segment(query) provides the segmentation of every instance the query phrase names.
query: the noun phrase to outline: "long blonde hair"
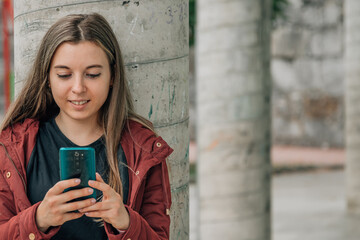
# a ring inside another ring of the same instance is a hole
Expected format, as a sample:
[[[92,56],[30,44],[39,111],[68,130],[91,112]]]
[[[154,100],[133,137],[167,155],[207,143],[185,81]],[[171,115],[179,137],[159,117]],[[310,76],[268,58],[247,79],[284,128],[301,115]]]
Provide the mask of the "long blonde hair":
[[[99,124],[104,130],[105,142],[109,167],[109,185],[115,189],[119,194],[123,195],[117,155],[122,132],[129,119],[134,120],[153,130],[150,122],[134,112],[133,102],[125,76],[124,67],[124,63],[121,54],[120,48],[115,35],[106,19],[97,13],[91,14],[76,14],[65,16],[52,25],[43,38],[34,63],[22,89],[14,103],[13,103],[5,116],[0,131],[16,123],[24,121],[27,118],[32,118],[41,121],[45,121],[55,116],[59,113],[59,109],[54,100],[48,85],[48,75],[52,58],[56,50],[62,43],[67,42],[77,43],[81,41],[90,41],[96,44],[103,49],[107,56],[109,61],[113,83],[106,100],[99,113]]]

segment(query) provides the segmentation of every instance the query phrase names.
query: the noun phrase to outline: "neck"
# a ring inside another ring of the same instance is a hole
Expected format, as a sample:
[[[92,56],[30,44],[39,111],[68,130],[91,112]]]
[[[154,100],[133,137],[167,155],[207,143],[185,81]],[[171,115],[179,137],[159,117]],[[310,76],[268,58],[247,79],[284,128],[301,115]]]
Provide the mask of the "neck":
[[[77,145],[81,146],[85,146],[90,144],[94,142],[101,137],[104,133],[102,127],[98,124],[97,119],[93,119],[85,121],[69,119],[59,114],[55,119],[56,123],[63,134],[70,140]]]

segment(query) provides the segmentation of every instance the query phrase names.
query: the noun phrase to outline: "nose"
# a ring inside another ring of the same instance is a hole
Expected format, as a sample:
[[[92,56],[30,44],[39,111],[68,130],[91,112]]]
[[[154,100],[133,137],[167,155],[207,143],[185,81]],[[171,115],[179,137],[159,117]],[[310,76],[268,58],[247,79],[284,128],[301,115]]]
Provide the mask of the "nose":
[[[72,92],[76,94],[78,94],[82,93],[86,91],[85,81],[83,77],[84,76],[76,76],[73,83],[72,88]]]

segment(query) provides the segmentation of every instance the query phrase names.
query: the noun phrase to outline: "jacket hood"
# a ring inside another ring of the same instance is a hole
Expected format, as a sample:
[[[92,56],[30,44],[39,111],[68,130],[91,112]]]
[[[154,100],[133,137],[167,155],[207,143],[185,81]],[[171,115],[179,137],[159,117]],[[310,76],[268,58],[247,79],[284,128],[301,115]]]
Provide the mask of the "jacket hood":
[[[0,137],[2,139],[2,143],[9,151],[13,152],[13,151],[17,153],[17,156],[19,156],[23,153],[26,160],[25,166],[27,166],[28,161],[30,158],[33,149],[36,142],[36,137],[38,132],[39,126],[39,121],[32,119],[27,119],[22,122],[9,126],[1,132]],[[16,165],[19,166],[20,163],[16,162],[14,158],[14,160]]]
[[[160,136],[156,136],[154,132],[141,124],[133,120],[129,120],[128,124],[125,128],[124,134],[129,134],[129,137],[125,137],[121,139],[132,139],[135,145],[140,148],[144,151],[151,154],[155,159],[160,160],[166,159],[173,151],[173,150]]]
[[[26,138],[35,138],[38,131],[39,125],[39,121],[34,119],[27,119],[22,122],[17,123],[6,128],[0,133],[0,137],[3,141],[4,144],[8,145],[12,143],[17,143],[22,141]]]

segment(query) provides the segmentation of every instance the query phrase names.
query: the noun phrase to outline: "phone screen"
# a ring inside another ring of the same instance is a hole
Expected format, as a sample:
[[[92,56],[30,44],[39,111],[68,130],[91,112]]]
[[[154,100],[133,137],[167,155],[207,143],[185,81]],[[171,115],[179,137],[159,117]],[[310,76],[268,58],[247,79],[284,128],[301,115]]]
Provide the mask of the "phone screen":
[[[65,189],[64,193],[65,192],[75,189],[79,189],[81,188],[88,187],[88,180],[96,180],[95,173],[96,169],[95,168],[95,149],[88,147],[78,147],[76,148],[60,148],[59,153],[60,175],[60,179],[63,180],[75,178],[80,178],[81,182],[78,186]],[[72,201],[77,201],[86,199],[91,198],[96,198],[96,193],[95,188],[93,194],[88,196],[75,199]]]

